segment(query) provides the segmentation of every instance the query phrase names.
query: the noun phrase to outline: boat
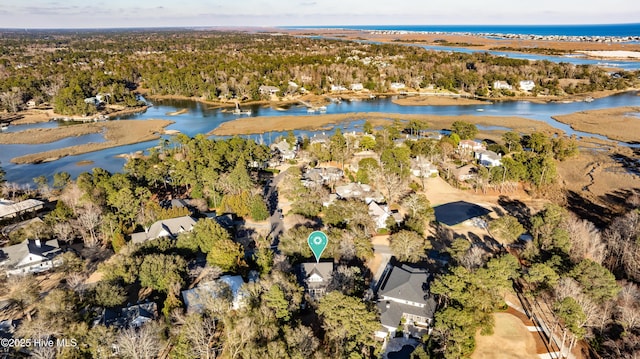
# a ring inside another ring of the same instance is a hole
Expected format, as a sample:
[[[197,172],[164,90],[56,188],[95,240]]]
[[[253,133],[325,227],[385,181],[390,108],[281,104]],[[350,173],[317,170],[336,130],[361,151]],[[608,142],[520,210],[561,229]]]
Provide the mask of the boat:
[[[589,96],[590,97],[586,97],[584,100],[584,102],[585,102],[589,103],[594,101],[594,98]]]
[[[315,113],[316,110],[312,108],[308,108],[307,111],[307,113]]]
[[[319,108],[318,106],[318,111],[322,113],[326,112],[327,111],[327,107],[325,106],[320,106]]]
[[[4,131],[8,130],[9,125],[7,124],[3,124],[1,125],[0,126],[0,131]]]
[[[251,115],[252,111],[250,110],[241,110],[238,103],[236,103],[236,108],[233,110],[233,114],[238,115]]]
[[[485,111],[484,110],[483,108],[479,108],[477,109],[476,110],[476,111],[481,112]]]

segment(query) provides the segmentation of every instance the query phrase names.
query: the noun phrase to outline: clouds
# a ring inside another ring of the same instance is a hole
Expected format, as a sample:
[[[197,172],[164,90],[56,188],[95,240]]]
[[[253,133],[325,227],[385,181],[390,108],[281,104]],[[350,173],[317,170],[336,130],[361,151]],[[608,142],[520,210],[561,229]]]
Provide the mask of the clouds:
[[[327,25],[391,24],[521,24],[550,23],[608,23],[637,22],[640,17],[640,3],[626,0],[607,0],[607,7],[603,9],[601,0],[539,0],[525,5],[521,2],[502,0],[448,0],[443,2],[423,1],[353,0],[195,0],[184,1],[164,0],[112,0],[97,2],[74,0],[61,1],[41,0],[0,0],[0,27],[105,27],[158,26],[207,26],[222,25],[226,26]]]

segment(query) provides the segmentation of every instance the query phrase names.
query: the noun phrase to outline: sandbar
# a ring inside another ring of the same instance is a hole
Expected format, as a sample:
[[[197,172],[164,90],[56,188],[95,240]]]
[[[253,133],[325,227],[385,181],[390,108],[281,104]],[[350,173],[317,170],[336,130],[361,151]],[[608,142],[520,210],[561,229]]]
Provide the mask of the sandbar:
[[[53,161],[65,156],[81,154],[126,145],[158,139],[166,126],[174,123],[172,120],[150,119],[148,120],[125,120],[83,124],[78,126],[84,126],[92,129],[97,128],[99,132],[104,131],[105,142],[97,143],[90,143],[62,148],[54,150],[22,156],[11,159],[11,163],[21,164],[46,162]]]
[[[629,59],[640,60],[640,51],[622,51],[624,50],[606,51],[603,50],[599,51],[576,51],[590,57],[610,59]]]
[[[492,103],[490,102],[460,97],[459,96],[441,95],[436,94],[434,95],[425,95],[405,97],[392,100],[394,104],[405,106],[440,106],[463,105],[488,105]]]
[[[600,134],[612,139],[627,142],[632,142],[636,143],[640,142],[640,107],[617,107],[597,110],[583,111],[570,114],[553,116],[555,120],[569,125],[575,130],[592,133]]]
[[[252,117],[242,118],[223,123],[218,127],[207,134],[225,136],[247,134],[258,134],[272,131],[305,130],[317,130],[327,125],[351,121],[368,120],[375,126],[390,123],[394,120],[406,121],[413,120],[427,122],[432,129],[438,129],[449,128],[454,121],[460,120],[484,126],[499,126],[522,132],[543,131],[549,133],[557,133],[561,131],[543,122],[519,117],[481,116],[448,116],[382,113],[371,112],[373,113],[355,113],[300,116],[277,116],[256,118]]]

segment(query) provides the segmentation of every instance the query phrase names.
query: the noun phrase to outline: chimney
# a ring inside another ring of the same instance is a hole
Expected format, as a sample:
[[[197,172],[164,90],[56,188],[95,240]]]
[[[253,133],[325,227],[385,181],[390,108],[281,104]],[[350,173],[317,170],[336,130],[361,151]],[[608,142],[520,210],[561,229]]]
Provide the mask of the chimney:
[[[35,244],[37,248],[41,248],[41,243],[40,239],[36,239],[35,242]]]

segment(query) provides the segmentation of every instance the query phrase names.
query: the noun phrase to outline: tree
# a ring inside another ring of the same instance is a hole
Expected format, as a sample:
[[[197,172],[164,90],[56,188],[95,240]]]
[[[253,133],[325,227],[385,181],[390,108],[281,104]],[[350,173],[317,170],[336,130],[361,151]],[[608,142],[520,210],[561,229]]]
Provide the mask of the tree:
[[[416,232],[404,230],[402,230],[390,236],[390,247],[395,257],[402,262],[410,262],[415,263],[426,257],[426,250],[431,248],[431,244],[424,238]]]
[[[493,220],[489,223],[489,229],[493,237],[495,237],[503,244],[509,245],[516,241],[523,232],[524,234],[524,228],[514,216],[506,215]]]
[[[207,263],[213,266],[218,266],[224,271],[233,271],[243,264],[241,260],[244,256],[244,252],[241,244],[235,242],[229,238],[222,238],[213,242],[210,250],[207,256]]]
[[[115,282],[102,280],[96,286],[93,291],[93,300],[96,305],[103,307],[116,307],[121,305],[125,302],[127,297],[124,288]]]
[[[613,298],[619,293],[620,289],[613,274],[608,270],[592,260],[586,259],[581,262],[570,272],[570,276],[574,278],[577,282],[581,284],[584,293],[597,303],[601,304]]]
[[[430,203],[426,196],[422,194],[413,193],[404,199],[402,204],[409,212],[410,217],[420,218],[421,220],[425,220],[430,221],[434,219],[434,209],[430,205]]]
[[[187,266],[186,261],[181,257],[175,255],[155,254],[151,254],[144,257],[140,270],[139,276],[141,285],[147,287],[163,292],[167,292],[175,284],[183,285]]]
[[[520,151],[522,150],[521,141],[522,140],[520,134],[516,132],[509,131],[504,134],[503,134],[502,138],[505,144],[506,147],[507,145],[508,152],[516,151]]]
[[[161,343],[161,328],[159,324],[155,323],[148,323],[139,328],[129,328],[122,331],[118,337],[117,342],[118,353],[124,358],[139,359],[147,359],[156,358],[162,348]]]
[[[410,171],[410,149],[405,146],[401,146],[397,147],[393,147],[383,150],[381,156],[381,161],[385,172],[390,173],[396,174],[402,178],[408,178]]]
[[[325,338],[330,348],[333,357],[348,357],[352,354],[358,354],[362,356],[369,357],[373,354],[373,347],[377,346],[372,334],[378,329],[379,324],[376,313],[369,310],[365,304],[359,299],[342,294],[335,291],[327,294],[319,301],[317,312],[321,319],[325,333]]]
[[[478,131],[477,127],[473,124],[463,121],[455,121],[452,125],[452,132],[457,134],[461,140],[465,140],[472,139],[477,135]]]
[[[71,180],[71,175],[67,172],[56,172],[53,177],[53,187],[58,189],[62,188],[68,184]]]
[[[372,123],[368,120],[367,119],[363,125],[363,132],[366,134],[372,134],[373,132],[373,127]]]
[[[371,158],[364,158],[358,162],[358,170],[356,174],[356,180],[361,183],[369,184],[371,180],[373,171],[377,171],[381,168],[378,163],[375,159]]]

